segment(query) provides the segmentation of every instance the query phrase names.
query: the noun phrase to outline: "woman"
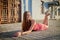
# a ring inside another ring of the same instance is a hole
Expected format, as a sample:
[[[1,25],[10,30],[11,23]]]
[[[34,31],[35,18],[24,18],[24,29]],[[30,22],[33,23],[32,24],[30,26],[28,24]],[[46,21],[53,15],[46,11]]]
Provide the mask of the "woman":
[[[45,17],[43,23],[44,24],[38,23],[36,23],[35,20],[33,20],[31,16],[29,11],[25,11],[27,12],[24,12],[23,19],[22,27],[22,31],[20,32],[18,32],[14,35],[17,36],[21,36],[22,35],[32,33],[30,32],[35,31],[46,30],[48,27],[48,16],[51,14],[48,14],[48,11],[46,12]]]

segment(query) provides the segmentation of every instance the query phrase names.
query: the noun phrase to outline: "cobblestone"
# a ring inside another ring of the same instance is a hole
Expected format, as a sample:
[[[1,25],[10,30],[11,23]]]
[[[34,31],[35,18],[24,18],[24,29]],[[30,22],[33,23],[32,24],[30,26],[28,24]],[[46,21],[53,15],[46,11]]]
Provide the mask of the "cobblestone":
[[[4,38],[0,39],[1,40],[5,39],[4,40],[10,39],[8,40],[12,39],[10,40],[60,40],[60,21],[59,20],[55,21],[57,20],[50,20],[49,23],[49,28],[47,30],[43,31],[39,31],[33,32],[30,34],[19,37],[13,38]],[[13,31],[16,30],[20,30],[21,28],[21,23],[15,23],[13,24],[6,24],[0,25],[0,27],[1,25],[0,30],[2,30],[2,32],[12,31],[13,29]]]

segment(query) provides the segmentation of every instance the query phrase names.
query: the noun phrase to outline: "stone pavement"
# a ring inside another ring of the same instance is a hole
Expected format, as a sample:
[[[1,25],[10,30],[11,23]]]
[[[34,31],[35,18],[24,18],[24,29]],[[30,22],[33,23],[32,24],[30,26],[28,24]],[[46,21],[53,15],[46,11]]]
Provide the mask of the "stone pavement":
[[[2,32],[6,32],[18,30],[21,30],[21,23],[13,23],[9,24],[0,24],[0,34]],[[59,26],[60,28],[60,20],[49,20],[49,27],[52,27],[50,26],[54,27],[58,27]],[[42,20],[38,21],[35,22],[42,23]]]
[[[3,32],[7,32],[12,31],[21,30],[21,23],[14,23],[10,24],[0,24],[0,33]]]
[[[60,20],[50,20],[49,23],[49,28],[47,30],[41,31],[37,31],[33,32],[30,34],[18,37],[12,38],[14,37],[10,38],[1,38],[0,40],[60,40]],[[20,24],[22,23],[15,23],[13,24],[7,24],[9,25],[6,24],[0,25],[1,27],[0,31],[2,28],[2,32],[10,31],[14,30],[12,31],[21,29],[20,25],[21,26]],[[39,21],[38,20],[38,22],[39,22]],[[2,27],[3,26],[5,27]],[[6,29],[6,27],[7,27],[7,28]]]

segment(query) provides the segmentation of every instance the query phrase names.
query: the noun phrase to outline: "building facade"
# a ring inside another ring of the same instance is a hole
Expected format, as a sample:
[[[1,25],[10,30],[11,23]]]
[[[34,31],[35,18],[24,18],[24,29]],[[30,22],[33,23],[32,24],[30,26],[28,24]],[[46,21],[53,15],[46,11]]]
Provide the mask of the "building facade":
[[[23,19],[23,13],[26,11],[30,11],[31,13],[32,18],[36,20],[43,20],[45,15],[44,13],[44,9],[45,11],[46,9],[45,10],[43,5],[41,1],[41,0],[0,0],[0,23],[8,23],[21,22]],[[55,19],[60,18],[59,13],[60,15],[60,12],[57,10],[60,9],[60,6],[53,6],[49,9],[53,10],[51,12],[51,17],[50,15],[49,20],[50,18],[53,19],[57,18]],[[50,2],[55,0],[43,0],[42,1],[46,2]],[[60,3],[60,0],[58,0],[59,1]]]
[[[21,1],[19,0],[0,0],[0,23],[8,23],[17,22],[21,22],[21,7],[20,4],[21,6]]]

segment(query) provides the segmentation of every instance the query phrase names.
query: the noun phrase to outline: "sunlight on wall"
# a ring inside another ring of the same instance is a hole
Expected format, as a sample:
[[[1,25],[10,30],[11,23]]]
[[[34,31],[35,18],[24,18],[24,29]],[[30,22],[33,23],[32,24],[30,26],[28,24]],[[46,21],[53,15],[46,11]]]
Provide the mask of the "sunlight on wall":
[[[44,16],[45,15],[41,14],[41,4],[40,0],[36,1],[38,0],[34,1],[36,0],[32,0],[32,15],[33,19],[38,20],[40,20],[44,18]]]

